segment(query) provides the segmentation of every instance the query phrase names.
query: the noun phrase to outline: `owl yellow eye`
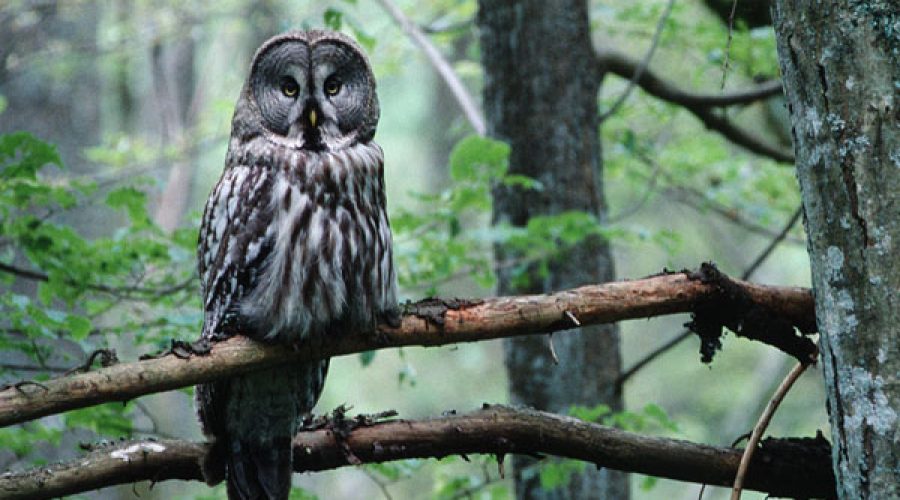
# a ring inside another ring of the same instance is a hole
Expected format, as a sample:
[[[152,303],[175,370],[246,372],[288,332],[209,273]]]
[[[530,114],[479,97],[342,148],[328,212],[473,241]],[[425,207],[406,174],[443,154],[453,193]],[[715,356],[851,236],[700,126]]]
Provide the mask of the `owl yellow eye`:
[[[327,95],[332,96],[336,95],[341,89],[341,84],[340,80],[335,77],[331,77],[326,80],[325,84],[324,89]]]
[[[281,92],[286,96],[291,98],[296,97],[299,91],[299,87],[295,80],[289,77],[285,77],[281,83]]]

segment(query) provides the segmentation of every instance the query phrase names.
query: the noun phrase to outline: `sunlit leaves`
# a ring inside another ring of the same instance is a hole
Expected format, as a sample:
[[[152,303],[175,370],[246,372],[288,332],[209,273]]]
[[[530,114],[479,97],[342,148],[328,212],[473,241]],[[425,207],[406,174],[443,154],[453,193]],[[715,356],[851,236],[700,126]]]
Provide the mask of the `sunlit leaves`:
[[[505,178],[509,148],[506,144],[482,137],[471,136],[463,139],[456,145],[450,155],[449,168],[453,182],[449,188],[436,195],[415,194],[420,206],[415,210],[403,210],[392,216],[392,223],[397,239],[397,255],[401,285],[425,287],[430,293],[436,293],[440,284],[461,274],[466,277],[474,277],[483,287],[492,284],[490,249],[493,237],[489,231],[480,231],[463,227],[465,222],[489,215],[492,204],[491,189]]]
[[[144,228],[148,227],[152,224],[146,208],[146,194],[142,191],[130,186],[125,186],[113,190],[108,193],[106,197],[106,202],[109,207],[124,209],[128,215],[132,225],[139,228]]]

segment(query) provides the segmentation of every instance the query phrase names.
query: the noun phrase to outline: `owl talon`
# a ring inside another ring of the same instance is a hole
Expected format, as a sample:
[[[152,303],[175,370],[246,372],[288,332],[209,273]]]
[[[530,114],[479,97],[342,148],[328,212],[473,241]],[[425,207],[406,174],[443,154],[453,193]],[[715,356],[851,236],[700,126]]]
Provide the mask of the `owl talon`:
[[[381,312],[380,316],[381,322],[393,328],[399,328],[402,324],[402,315],[399,307],[393,307]]]

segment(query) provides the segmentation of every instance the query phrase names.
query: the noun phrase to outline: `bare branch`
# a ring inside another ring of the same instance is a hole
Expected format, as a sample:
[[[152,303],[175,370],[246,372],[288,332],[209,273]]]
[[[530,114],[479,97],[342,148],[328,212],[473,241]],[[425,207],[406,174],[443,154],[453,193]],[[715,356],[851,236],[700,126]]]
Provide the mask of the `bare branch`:
[[[485,121],[478,106],[450,64],[423,32],[419,26],[414,23],[390,0],[377,0],[381,5],[410,38],[425,54],[429,61],[450,89],[471,126],[480,135],[486,135]]]
[[[680,440],[644,436],[576,419],[533,410],[491,406],[472,413],[418,421],[399,420],[358,427],[339,440],[330,428],[298,433],[294,441],[294,465],[296,471],[317,471],[347,466],[349,453],[364,463],[377,463],[410,458],[438,458],[459,454],[548,454],[590,462],[599,466],[678,480],[726,486],[731,484],[741,458],[741,450],[708,446]],[[26,472],[0,475],[0,494],[5,498],[50,498],[87,491],[101,487],[144,480],[159,481],[174,479],[201,480],[199,461],[209,448],[206,443],[162,440],[129,442],[98,449],[74,461]],[[834,479],[830,465],[830,450],[820,442],[809,440],[800,455],[762,448],[755,456],[744,486],[776,496],[805,497],[831,497],[834,493]]]
[[[548,294],[504,297],[473,301],[431,299],[407,306],[409,310],[398,329],[380,325],[378,334],[347,335],[309,343],[295,350],[258,343],[240,336],[213,345],[210,352],[192,356],[190,346],[181,346],[163,357],[107,367],[91,372],[48,380],[39,388],[26,389],[7,388],[0,392],[0,427],[74,409],[112,401],[125,401],[142,395],[171,390],[288,362],[319,359],[384,348],[407,346],[435,346],[565,330],[573,328],[567,312],[574,315],[585,325],[692,311],[715,304],[726,306],[737,290],[748,300],[806,333],[816,330],[812,295],[808,289],[796,287],[776,287],[729,280],[725,288],[721,282],[710,282],[687,271],[637,280],[594,285]],[[784,338],[785,342],[796,342],[795,338]]]
[[[764,226],[758,224],[742,215],[737,209],[717,201],[707,196],[701,190],[682,185],[672,184],[663,191],[669,198],[702,213],[709,211],[738,226],[753,233],[773,238],[777,237],[778,233]],[[805,246],[806,242],[804,239],[788,236],[783,240],[792,244]]]
[[[704,107],[720,107],[749,104],[775,96],[783,94],[782,82],[778,80],[770,80],[759,83],[756,88],[729,93],[715,94],[700,94],[685,91],[666,81],[652,72],[648,72],[646,76],[639,78],[639,83],[648,93],[668,102],[685,106]],[[607,70],[623,78],[630,78],[634,70],[640,63],[629,58],[625,55],[611,50],[598,52],[598,63]]]
[[[719,133],[732,142],[750,151],[783,163],[794,163],[793,153],[769,144],[732,124],[723,115],[715,113],[713,108],[738,104],[748,104],[781,93],[781,82],[766,82],[755,89],[734,94],[712,95],[701,95],[688,93],[665,81],[648,68],[640,73],[636,82],[645,92],[665,101],[681,105],[703,122],[706,127]],[[627,79],[632,78],[640,68],[641,62],[634,60],[619,52],[607,50],[597,52],[597,62],[603,71],[607,71]]]
[[[651,60],[658,46],[665,23],[668,19],[674,6],[675,0],[669,0],[664,10],[657,23],[651,44],[644,57],[633,73],[626,88],[610,108],[599,117],[600,122],[605,120],[610,116],[615,114],[634,89],[635,85],[648,67]]]

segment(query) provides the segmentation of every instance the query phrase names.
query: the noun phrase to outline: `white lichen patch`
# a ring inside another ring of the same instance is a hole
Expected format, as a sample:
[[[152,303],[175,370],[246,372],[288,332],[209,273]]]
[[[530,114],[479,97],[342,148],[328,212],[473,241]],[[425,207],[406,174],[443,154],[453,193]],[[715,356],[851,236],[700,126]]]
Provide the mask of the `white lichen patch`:
[[[900,150],[895,150],[895,151],[890,152],[889,157],[892,163],[899,169],[900,169]]]
[[[110,458],[119,459],[128,462],[132,461],[133,455],[140,453],[142,457],[145,453],[161,452],[165,451],[166,447],[158,443],[146,442],[139,442],[141,443],[136,443],[124,449],[116,450],[110,453]]]
[[[843,131],[846,127],[846,122],[838,115],[834,113],[830,113],[826,115],[826,120],[828,123],[832,132],[839,133]]]
[[[810,126],[812,130],[814,136],[818,136],[822,128],[822,121],[814,107],[811,106],[806,109],[804,122]]]
[[[874,249],[878,255],[887,256],[893,254],[893,244],[890,232],[883,229],[882,227],[874,226],[871,230],[872,239],[874,240]]]
[[[837,281],[841,279],[843,274],[844,256],[840,248],[833,246],[829,246],[826,250],[824,263],[826,272],[826,276],[829,281]]]
[[[847,383],[842,389],[842,399],[849,404],[849,410],[845,414],[844,426],[846,430],[856,433],[861,426],[866,425],[879,435],[886,435],[895,431],[898,424],[898,416],[896,410],[892,408],[889,400],[883,389],[884,381],[881,376],[873,376],[868,370],[858,367],[853,367],[847,379]]]
[[[851,228],[851,225],[850,218],[849,214],[843,214],[840,219],[839,222],[841,228],[847,230]]]

